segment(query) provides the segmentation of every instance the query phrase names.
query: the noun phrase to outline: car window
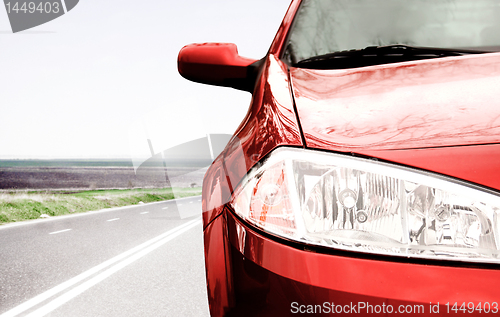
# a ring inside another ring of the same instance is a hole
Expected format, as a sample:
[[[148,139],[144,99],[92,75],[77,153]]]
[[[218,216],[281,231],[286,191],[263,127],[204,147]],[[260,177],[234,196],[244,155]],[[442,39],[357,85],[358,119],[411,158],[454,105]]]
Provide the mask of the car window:
[[[492,0],[414,0],[408,1],[392,0],[304,0],[297,14],[290,34],[285,57],[292,64],[305,59],[334,52],[363,48],[371,46],[382,46],[400,44],[423,47],[462,48],[478,48],[496,50],[500,43],[500,1]]]

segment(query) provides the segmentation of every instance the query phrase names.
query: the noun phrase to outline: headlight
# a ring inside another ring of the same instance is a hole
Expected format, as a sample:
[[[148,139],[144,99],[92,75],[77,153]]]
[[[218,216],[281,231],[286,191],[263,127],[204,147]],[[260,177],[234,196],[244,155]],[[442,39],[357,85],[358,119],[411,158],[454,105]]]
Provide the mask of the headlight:
[[[231,204],[238,215],[254,225],[272,234],[305,243],[327,246],[338,249],[397,256],[499,263],[500,234],[499,229],[500,199],[498,193],[440,175],[361,158],[300,149],[280,148],[271,153],[262,163],[251,170],[234,193]]]

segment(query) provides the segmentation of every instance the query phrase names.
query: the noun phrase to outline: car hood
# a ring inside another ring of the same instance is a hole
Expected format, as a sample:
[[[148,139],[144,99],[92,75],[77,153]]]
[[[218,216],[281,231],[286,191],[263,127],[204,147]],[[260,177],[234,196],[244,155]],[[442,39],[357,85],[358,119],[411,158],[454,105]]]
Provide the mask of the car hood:
[[[300,123],[303,131],[307,146],[350,151],[357,149],[404,149],[479,144],[500,143],[500,53],[441,58],[410,62],[380,65],[346,70],[315,70],[291,68],[291,79]]]
[[[290,77],[299,120],[307,147],[326,150],[361,154],[428,170],[459,178],[500,190],[500,177],[495,177],[500,169],[499,157],[500,153],[500,53],[484,54],[442,58],[381,65],[345,70],[318,70],[290,68]]]

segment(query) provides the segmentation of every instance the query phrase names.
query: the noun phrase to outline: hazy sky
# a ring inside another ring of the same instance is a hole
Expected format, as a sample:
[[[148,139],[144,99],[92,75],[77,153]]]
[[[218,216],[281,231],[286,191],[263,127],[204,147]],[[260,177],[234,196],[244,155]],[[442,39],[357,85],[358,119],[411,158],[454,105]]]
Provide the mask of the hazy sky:
[[[193,137],[209,133],[233,133],[248,109],[250,94],[232,89],[196,84],[183,79],[177,72],[177,53],[184,45],[197,42],[231,42],[237,44],[241,55],[258,59],[264,56],[289,5],[289,0],[224,0],[143,1],[121,0],[82,0],[75,8],[60,18],[26,31],[12,34],[6,11],[0,7],[0,158],[102,158],[127,157],[148,153],[146,138],[150,138],[157,152]]]

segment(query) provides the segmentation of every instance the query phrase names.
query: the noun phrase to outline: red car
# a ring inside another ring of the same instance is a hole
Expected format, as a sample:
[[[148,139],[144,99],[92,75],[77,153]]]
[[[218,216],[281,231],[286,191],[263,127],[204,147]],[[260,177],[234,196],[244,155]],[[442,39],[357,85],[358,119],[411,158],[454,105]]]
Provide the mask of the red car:
[[[253,97],[247,114],[231,140],[206,173],[203,186],[203,211],[206,271],[211,316],[379,315],[410,314],[421,316],[493,315],[499,312],[500,280],[500,52],[500,2],[488,0],[411,0],[293,0],[266,57],[260,60],[239,57],[235,44],[208,43],[188,45],[179,52],[178,71],[187,79],[201,83],[230,87],[251,92]]]

